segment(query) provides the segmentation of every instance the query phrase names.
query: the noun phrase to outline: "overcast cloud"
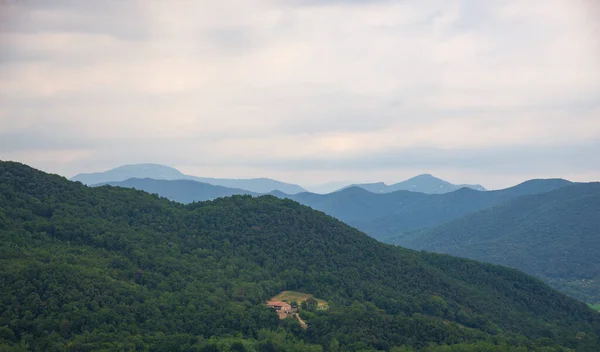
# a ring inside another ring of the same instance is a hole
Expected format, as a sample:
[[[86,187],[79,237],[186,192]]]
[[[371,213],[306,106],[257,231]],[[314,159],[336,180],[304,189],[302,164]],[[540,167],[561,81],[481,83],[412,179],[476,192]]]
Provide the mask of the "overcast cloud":
[[[503,187],[533,177],[563,177],[583,181],[600,180],[600,7],[595,0],[457,0],[394,1],[322,0],[126,1],[9,0],[0,3],[0,159],[20,161],[44,170],[65,175],[103,170],[127,163],[154,162],[174,166],[186,173],[209,177],[270,177],[306,185],[337,180],[396,182],[419,173],[431,173],[457,183],[480,183],[489,188]]]

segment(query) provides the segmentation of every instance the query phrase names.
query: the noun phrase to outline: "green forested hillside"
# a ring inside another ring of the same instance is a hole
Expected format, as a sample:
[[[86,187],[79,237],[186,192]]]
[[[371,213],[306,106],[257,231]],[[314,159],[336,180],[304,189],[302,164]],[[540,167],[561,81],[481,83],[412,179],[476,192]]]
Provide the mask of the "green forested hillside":
[[[399,236],[395,243],[408,247],[446,253],[508,266],[514,267],[541,278],[552,286],[572,296],[591,303],[600,303],[600,200],[600,183],[570,185],[544,194],[522,197],[507,203],[470,215],[428,231],[418,232],[410,236]]]
[[[109,187],[90,188],[55,175],[48,175],[18,163],[0,162],[0,350],[69,351],[219,351],[343,351],[400,350],[399,346],[425,351],[442,351],[441,344],[453,344],[452,350],[520,351],[533,350],[548,351],[563,350],[559,346],[597,352],[600,316],[584,304],[564,296],[531,277],[512,269],[442,255],[416,252],[382,244],[328,216],[294,202],[270,197],[238,196],[184,206],[140,191]],[[284,290],[309,292],[328,301],[329,310],[310,315],[306,332],[294,321],[279,321],[276,314],[264,306],[265,300]]]

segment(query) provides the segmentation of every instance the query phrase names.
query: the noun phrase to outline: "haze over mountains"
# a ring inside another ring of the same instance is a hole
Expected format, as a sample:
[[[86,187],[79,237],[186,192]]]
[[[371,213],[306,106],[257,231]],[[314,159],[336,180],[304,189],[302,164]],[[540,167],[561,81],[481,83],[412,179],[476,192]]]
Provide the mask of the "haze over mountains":
[[[261,193],[267,193],[271,191],[278,190],[286,193],[293,194],[306,191],[300,186],[266,178],[238,179],[214,178],[209,178],[186,175],[174,168],[157,164],[135,164],[133,165],[124,165],[107,171],[91,173],[85,173],[79,174],[71,178],[71,180],[81,182],[87,185],[93,185],[106,183],[123,181],[132,178],[147,178],[161,180],[180,180],[184,179],[197,181],[219,186],[242,189],[246,191]]]
[[[486,208],[520,196],[541,193],[561,187],[569,183],[569,181],[557,179],[548,180],[532,180],[513,187],[502,190],[481,192],[466,188],[444,194],[428,194],[404,191],[380,194],[373,193],[358,187],[347,188],[341,191],[323,195],[304,193],[293,195],[274,194],[280,197],[286,197],[292,199],[333,216],[365,232],[375,238],[382,240],[387,237],[437,225],[455,219],[468,213]]]
[[[303,187],[267,178],[240,179],[210,178],[187,175],[172,167],[156,164],[148,163],[119,166],[113,169],[101,172],[78,174],[70,179],[81,182],[87,185],[97,185],[112,182],[118,182],[133,178],[141,179],[146,178],[161,180],[193,180],[214,185],[239,189],[256,193],[267,193],[275,191],[291,194],[306,192]],[[334,181],[311,187],[315,193],[325,194],[351,187],[360,187],[374,193],[387,193],[402,190],[431,194],[438,194],[447,193],[465,187],[482,191],[486,190],[480,185],[456,185],[428,174],[424,174],[389,186],[382,182],[358,184],[346,186],[348,184],[340,181]]]
[[[0,348],[18,348],[24,340],[34,351],[71,350],[279,351],[379,351],[384,350],[461,351],[559,351],[561,347],[593,352],[599,348],[600,316],[582,303],[557,292],[536,279],[512,269],[439,254],[419,252],[383,244],[329,216],[292,201],[271,196],[236,196],[183,206],[139,191],[114,187],[89,187],[15,163],[0,161],[0,268],[0,289],[4,299],[0,300]],[[329,302],[329,310],[305,315],[309,329],[303,330],[295,320],[281,320],[265,306],[265,301],[285,289],[310,293]]]
[[[477,191],[467,188],[444,194],[428,194],[406,191],[376,194],[359,187],[352,187],[328,194],[317,194],[306,192],[295,194],[288,194],[278,191],[264,193],[252,192],[241,189],[235,189],[187,180],[128,179],[120,182],[110,182],[108,185],[132,188],[158,194],[171,200],[186,203],[213,199],[217,197],[238,194],[248,194],[252,195],[271,194],[281,198],[289,198],[335,217],[365,232],[374,238],[385,241],[389,237],[399,236],[405,233],[438,225],[458,218],[462,216],[521,196],[546,192],[565,186],[571,182],[561,179],[531,180],[507,189],[492,191]]]
[[[484,187],[480,185],[456,185],[428,174],[422,174],[401,182],[396,183],[391,185],[387,185],[382,182],[375,183],[355,184],[346,187],[344,188],[355,187],[359,187],[374,193],[389,193],[402,190],[432,194],[441,194],[451,192],[465,187],[480,191],[485,191]]]

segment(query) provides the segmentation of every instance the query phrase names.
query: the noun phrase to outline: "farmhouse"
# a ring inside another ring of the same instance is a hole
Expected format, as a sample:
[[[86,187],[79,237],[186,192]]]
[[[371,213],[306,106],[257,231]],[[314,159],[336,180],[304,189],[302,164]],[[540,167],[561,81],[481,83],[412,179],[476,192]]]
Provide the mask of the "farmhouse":
[[[271,301],[267,303],[267,306],[275,310],[278,314],[280,319],[285,319],[288,315],[293,313],[291,305],[285,302],[277,301]]]

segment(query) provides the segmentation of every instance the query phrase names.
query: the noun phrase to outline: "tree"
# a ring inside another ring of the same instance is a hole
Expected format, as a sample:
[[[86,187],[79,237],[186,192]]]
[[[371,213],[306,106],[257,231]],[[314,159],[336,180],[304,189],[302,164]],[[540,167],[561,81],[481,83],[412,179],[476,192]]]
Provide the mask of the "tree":
[[[312,297],[310,297],[305,301],[306,303],[306,310],[313,312],[315,312],[317,309],[318,305],[318,301]]]

